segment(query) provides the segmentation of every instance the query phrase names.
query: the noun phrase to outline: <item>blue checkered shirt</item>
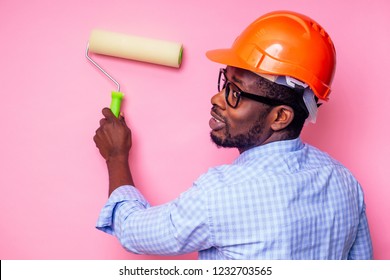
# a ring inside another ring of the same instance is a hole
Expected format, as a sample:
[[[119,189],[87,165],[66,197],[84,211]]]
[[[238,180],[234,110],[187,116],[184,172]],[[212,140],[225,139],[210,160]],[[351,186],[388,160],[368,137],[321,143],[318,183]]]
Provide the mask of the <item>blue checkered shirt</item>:
[[[115,190],[101,211],[97,224],[97,228],[118,238],[124,248],[136,254],[175,255],[198,251],[200,259],[372,259],[372,247],[361,186],[346,168],[323,152],[297,139],[275,142],[251,149],[243,153],[230,165],[224,165],[210,169],[196,180],[190,189],[171,202],[158,206],[152,207],[138,190],[131,186],[123,186]]]

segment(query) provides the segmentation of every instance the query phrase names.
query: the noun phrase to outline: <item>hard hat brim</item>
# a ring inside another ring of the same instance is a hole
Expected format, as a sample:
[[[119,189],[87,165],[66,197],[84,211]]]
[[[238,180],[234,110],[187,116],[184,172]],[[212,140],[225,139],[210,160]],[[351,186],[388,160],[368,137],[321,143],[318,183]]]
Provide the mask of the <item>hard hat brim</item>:
[[[248,70],[255,73],[271,75],[275,75],[274,73],[257,68],[253,67],[247,63],[246,62],[246,61],[241,58],[231,49],[217,49],[213,50],[210,50],[206,52],[206,54],[207,58],[214,62],[229,66],[231,66]]]

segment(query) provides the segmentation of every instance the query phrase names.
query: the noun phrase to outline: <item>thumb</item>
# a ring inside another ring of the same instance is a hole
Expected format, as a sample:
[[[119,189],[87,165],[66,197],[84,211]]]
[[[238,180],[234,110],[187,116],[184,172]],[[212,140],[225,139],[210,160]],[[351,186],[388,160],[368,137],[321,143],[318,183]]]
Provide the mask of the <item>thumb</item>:
[[[107,120],[115,120],[116,118],[116,116],[112,113],[111,109],[110,109],[106,107],[106,109],[105,107],[102,111],[102,113]]]

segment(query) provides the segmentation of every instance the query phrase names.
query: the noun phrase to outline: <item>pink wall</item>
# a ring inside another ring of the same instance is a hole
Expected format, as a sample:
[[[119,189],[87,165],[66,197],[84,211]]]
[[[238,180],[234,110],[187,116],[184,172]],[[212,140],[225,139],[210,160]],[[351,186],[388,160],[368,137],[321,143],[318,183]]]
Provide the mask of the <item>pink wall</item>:
[[[91,29],[98,27],[113,31],[183,42],[185,50],[183,64],[180,70],[123,60],[102,57],[96,58],[122,85],[122,89],[127,95],[123,109],[133,130],[134,138],[132,161],[136,183],[153,204],[166,202],[188,188],[195,179],[211,165],[229,162],[237,155],[236,151],[219,149],[210,143],[208,122],[211,96],[215,93],[218,65],[208,61],[204,54],[207,49],[229,46],[235,37],[246,25],[263,13],[277,9],[289,9],[310,15],[322,24],[332,36],[337,48],[338,67],[330,102],[321,107],[318,123],[307,127],[303,135],[304,139],[325,150],[350,168],[364,187],[376,259],[390,259],[390,180],[388,175],[390,151],[387,139],[390,135],[387,112],[390,103],[388,69],[390,62],[390,3],[386,0],[369,1],[363,0],[331,1],[295,0],[273,1],[249,0],[245,1],[207,0],[186,1],[170,0],[53,1],[47,0],[2,0],[0,6],[0,79],[2,103],[1,131],[0,220],[0,259],[153,259],[158,257],[133,255],[124,251],[115,239],[98,231],[94,227],[100,208],[107,198],[107,178],[105,165],[93,143],[92,138],[101,116],[101,107],[109,105],[112,84],[86,61],[84,51]],[[191,254],[180,258],[193,259],[197,255]]]

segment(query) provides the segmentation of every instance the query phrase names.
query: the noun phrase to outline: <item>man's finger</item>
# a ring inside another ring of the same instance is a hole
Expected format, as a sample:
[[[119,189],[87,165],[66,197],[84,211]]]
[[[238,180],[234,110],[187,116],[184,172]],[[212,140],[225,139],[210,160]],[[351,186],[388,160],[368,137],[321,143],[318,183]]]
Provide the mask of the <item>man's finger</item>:
[[[121,123],[125,125],[126,125],[126,123],[124,115],[121,111],[120,114],[118,118]]]
[[[102,118],[99,123],[101,125],[99,126],[103,126],[106,122],[107,124],[107,119],[106,118]]]
[[[116,117],[109,108],[104,108],[102,111],[102,113],[107,120],[115,120],[116,118]]]

